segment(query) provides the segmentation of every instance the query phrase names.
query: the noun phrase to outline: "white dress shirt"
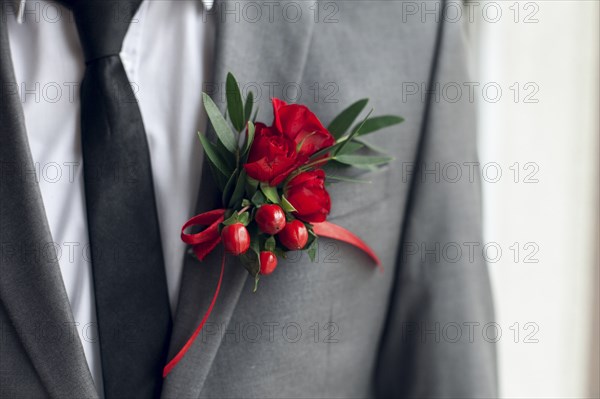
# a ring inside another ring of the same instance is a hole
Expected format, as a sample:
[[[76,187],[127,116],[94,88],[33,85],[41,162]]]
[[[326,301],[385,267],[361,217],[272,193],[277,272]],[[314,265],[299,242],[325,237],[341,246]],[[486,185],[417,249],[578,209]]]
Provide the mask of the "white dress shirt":
[[[84,61],[74,21],[69,11],[56,3],[30,0],[25,4],[22,24],[18,24],[16,16],[7,20],[11,52],[23,107],[28,138],[49,225],[58,257],[64,283],[88,365],[100,394],[103,395],[101,362],[96,322],[94,291],[90,259],[80,141],[80,114],[79,87],[84,71]],[[212,7],[212,1],[146,1],[142,3],[128,30],[120,55],[139,102],[149,145],[157,206],[171,307],[175,310],[182,270],[185,246],[180,239],[180,227],[193,213],[200,180],[199,174],[202,155],[196,131],[205,131],[206,117],[202,111],[201,94],[204,82],[211,78],[214,40],[214,22],[206,16],[204,7]]]

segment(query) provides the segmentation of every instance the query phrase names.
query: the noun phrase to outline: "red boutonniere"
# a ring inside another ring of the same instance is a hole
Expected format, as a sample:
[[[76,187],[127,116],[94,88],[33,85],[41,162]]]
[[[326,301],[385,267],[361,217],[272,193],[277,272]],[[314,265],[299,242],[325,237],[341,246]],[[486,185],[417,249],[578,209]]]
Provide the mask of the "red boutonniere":
[[[327,237],[342,241],[361,249],[379,266],[381,262],[368,245],[348,230],[326,221],[332,205],[325,183],[329,180],[353,180],[327,174],[323,168],[328,163],[372,169],[389,162],[392,158],[382,154],[364,154],[377,150],[362,140],[362,136],[402,122],[402,117],[389,115],[370,117],[371,112],[360,122],[352,126],[367,104],[367,99],[357,101],[344,110],[325,128],[311,110],[303,105],[287,103],[276,98],[272,99],[274,119],[270,126],[256,121],[257,110],[253,114],[253,95],[251,91],[243,102],[239,87],[232,74],[228,74],[226,83],[227,101],[227,115],[222,115],[210,97],[204,92],[203,100],[206,111],[217,136],[217,142],[211,142],[201,133],[199,137],[215,180],[222,193],[222,207],[193,217],[182,226],[181,239],[191,245],[200,262],[222,242],[226,252],[241,259],[242,264],[255,279],[255,291],[260,277],[268,275],[276,269],[279,258],[285,258],[288,251],[305,250],[313,262],[315,257],[319,237]],[[191,346],[211,313],[219,292],[225,263],[225,254],[221,263],[221,274],[211,303],[197,329],[176,356],[168,363],[163,372],[165,378]],[[205,226],[204,230],[193,235],[185,232],[190,226]]]

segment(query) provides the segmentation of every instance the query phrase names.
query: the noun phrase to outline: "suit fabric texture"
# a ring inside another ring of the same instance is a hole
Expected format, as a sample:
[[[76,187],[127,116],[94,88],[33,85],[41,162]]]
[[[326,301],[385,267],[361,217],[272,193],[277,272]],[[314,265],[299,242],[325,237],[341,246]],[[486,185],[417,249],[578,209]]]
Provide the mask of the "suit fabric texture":
[[[281,261],[275,273],[261,280],[257,293],[252,292],[254,281],[234,258],[228,257],[220,296],[206,327],[188,353],[163,383],[163,398],[306,397],[496,397],[495,343],[481,334],[482,327],[494,320],[487,268],[480,249],[452,260],[435,252],[447,244],[482,243],[480,182],[478,173],[458,179],[439,179],[430,171],[450,164],[477,165],[475,107],[466,95],[453,102],[433,93],[437,84],[469,82],[463,25],[443,19],[444,2],[428,2],[438,15],[408,16],[404,1],[344,1],[319,3],[320,14],[315,13],[313,2],[282,1],[300,12],[253,20],[222,13],[216,3],[217,35],[213,98],[223,108],[222,84],[230,70],[242,84],[274,87],[273,94],[264,89],[256,98],[261,120],[270,122],[270,95],[290,100],[290,86],[325,124],[350,103],[367,96],[376,114],[403,115],[405,122],[366,139],[385,149],[395,160],[381,169],[359,173],[369,184],[336,183],[328,188],[334,205],[329,219],[363,237],[381,258],[385,270],[380,274],[358,249],[329,240],[321,240],[315,264],[305,254]],[[5,19],[13,15],[2,15],[0,34],[0,76],[3,82],[0,109],[0,240],[2,247],[0,274],[0,397],[98,398],[79,340],[72,332],[73,321],[57,261],[46,244],[52,242],[36,178],[26,171],[34,170],[8,45]],[[197,326],[209,304],[219,276],[221,251],[215,251],[203,262],[186,255],[177,311],[174,315],[169,358],[174,356]],[[197,212],[218,207],[218,195],[207,170],[203,170]]]

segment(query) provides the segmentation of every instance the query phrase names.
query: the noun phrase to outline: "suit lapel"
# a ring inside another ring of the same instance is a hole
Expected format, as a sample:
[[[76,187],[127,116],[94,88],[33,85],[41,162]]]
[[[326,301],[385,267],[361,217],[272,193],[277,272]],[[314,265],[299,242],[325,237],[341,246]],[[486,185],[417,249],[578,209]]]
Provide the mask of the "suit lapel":
[[[216,3],[214,11],[218,20],[217,25],[213,87],[222,88],[213,97],[223,110],[225,106],[223,88],[227,73],[232,71],[242,87],[250,87],[255,94],[261,120],[269,121],[271,112],[270,97],[282,90],[283,85],[290,83],[300,83],[309,48],[313,26],[312,18],[305,17],[296,23],[291,23],[280,16],[271,21],[264,15],[260,22],[236,21],[234,15],[221,13],[225,8],[229,9],[233,6],[222,1]],[[221,343],[224,332],[228,325],[243,289],[250,289],[253,282],[244,268],[232,257],[228,257],[220,294],[213,311],[203,331],[186,355],[167,377],[163,387],[163,398],[199,397]],[[218,248],[201,263],[190,254],[186,255],[178,305],[170,348],[169,359],[173,358],[198,325],[208,307],[215,289],[219,275],[222,250]],[[213,183],[208,168],[204,166],[198,201],[197,213],[220,207],[218,192]],[[302,9],[303,15],[310,15],[308,9]],[[275,87],[274,93],[270,93],[270,87]]]
[[[26,133],[23,115],[12,64],[5,18],[11,16],[1,15],[0,32],[0,77],[1,81],[0,118],[0,241],[2,247],[0,267],[0,299],[33,365],[50,396],[55,397],[98,397],[79,339],[74,326],[74,322],[52,241],[38,185],[32,172],[34,168]]]

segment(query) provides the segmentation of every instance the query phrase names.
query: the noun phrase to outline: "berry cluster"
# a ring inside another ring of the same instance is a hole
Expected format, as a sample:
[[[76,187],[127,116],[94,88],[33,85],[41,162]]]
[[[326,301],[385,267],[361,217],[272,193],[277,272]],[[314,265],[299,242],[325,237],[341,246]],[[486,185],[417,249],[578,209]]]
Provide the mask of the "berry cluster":
[[[296,219],[287,221],[285,212],[279,205],[273,204],[266,204],[259,207],[255,213],[254,219],[260,231],[265,234],[276,237],[283,246],[290,250],[299,250],[304,248],[308,240],[308,231],[304,223]],[[244,254],[250,248],[251,238],[246,226],[242,222],[238,222],[224,226],[221,231],[221,235],[222,241],[227,252],[236,256]],[[260,250],[260,274],[267,275],[274,271],[277,265],[277,257],[272,248]]]

